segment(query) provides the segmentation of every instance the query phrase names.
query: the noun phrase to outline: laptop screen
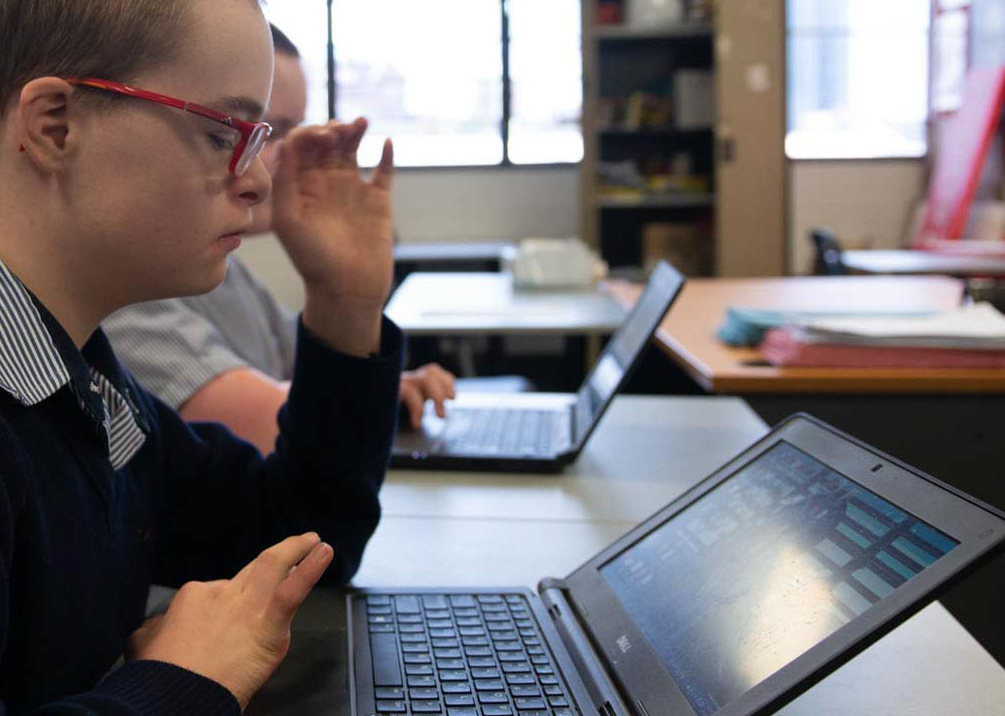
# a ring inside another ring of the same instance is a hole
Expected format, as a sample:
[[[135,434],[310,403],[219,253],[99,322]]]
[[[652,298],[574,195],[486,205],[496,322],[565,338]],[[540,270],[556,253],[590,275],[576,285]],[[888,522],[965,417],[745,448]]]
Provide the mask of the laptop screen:
[[[645,289],[630,313],[606,346],[580,391],[586,397],[592,418],[611,399],[619,387],[625,375],[645,347],[683,284],[683,278],[667,264],[660,263],[654,269]]]
[[[955,548],[960,543],[842,475],[791,444],[782,440],[599,570],[697,714],[707,716],[746,692]]]

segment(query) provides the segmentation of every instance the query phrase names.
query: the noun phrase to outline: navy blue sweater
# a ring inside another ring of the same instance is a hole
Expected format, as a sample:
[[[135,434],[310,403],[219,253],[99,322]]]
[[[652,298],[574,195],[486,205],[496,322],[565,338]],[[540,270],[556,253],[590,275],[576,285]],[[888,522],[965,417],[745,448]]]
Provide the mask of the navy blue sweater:
[[[384,475],[395,425],[402,347],[401,331],[385,319],[381,354],[365,360],[336,353],[300,326],[295,370],[288,401],[279,413],[280,436],[274,453],[264,458],[255,449],[216,424],[185,424],[176,413],[138,386],[119,364],[100,329],[79,352],[43,307],[38,307],[72,380],[50,397],[29,407],[0,390],[0,714],[238,714],[237,700],[219,684],[181,668],[155,661],[131,661],[106,677],[132,632],[142,624],[149,585],[231,577],[265,548],[290,535],[315,530],[334,547],[335,559],[323,582],[344,583],[354,574],[379,517],[378,490]],[[129,402],[137,424],[148,434],[142,447],[121,470],[111,468],[107,431],[94,416],[100,413],[88,372],[98,370]]]

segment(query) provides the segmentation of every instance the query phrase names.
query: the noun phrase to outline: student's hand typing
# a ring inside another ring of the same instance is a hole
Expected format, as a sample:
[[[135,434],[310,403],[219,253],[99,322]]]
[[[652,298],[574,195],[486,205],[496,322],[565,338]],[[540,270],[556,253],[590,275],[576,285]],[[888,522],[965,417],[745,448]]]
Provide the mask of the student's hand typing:
[[[273,227],[305,282],[306,296],[304,323],[336,348],[357,355],[368,355],[379,348],[380,316],[391,285],[393,265],[393,233],[390,189],[393,175],[393,154],[390,139],[384,143],[382,156],[369,182],[361,178],[356,154],[368,123],[361,117],[348,125],[333,121],[324,126],[304,127],[293,130],[281,144],[279,164],[273,180]]]
[[[232,579],[209,582],[189,582],[178,591],[165,614],[152,618],[131,636],[129,658],[164,661],[203,675],[220,683],[235,696],[243,711],[251,698],[285,657],[290,643],[290,625],[296,611],[331,562],[334,551],[314,533],[289,538],[263,552]]]
[[[400,385],[400,398],[403,408],[407,411],[409,423],[413,429],[418,429],[421,425],[425,402],[433,399],[437,415],[442,418],[446,416],[445,400],[455,398],[455,376],[437,364],[429,363],[413,371],[406,371],[402,373]]]

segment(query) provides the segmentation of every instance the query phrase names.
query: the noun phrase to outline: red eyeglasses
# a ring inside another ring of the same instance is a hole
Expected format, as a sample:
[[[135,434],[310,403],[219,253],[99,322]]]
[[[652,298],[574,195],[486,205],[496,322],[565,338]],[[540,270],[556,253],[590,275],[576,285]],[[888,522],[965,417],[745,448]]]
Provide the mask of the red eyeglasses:
[[[81,85],[117,93],[181,109],[225,125],[238,131],[242,137],[234,147],[229,167],[230,173],[236,177],[241,176],[263,149],[272,131],[272,127],[264,122],[251,122],[227,115],[204,106],[165,95],[132,87],[121,83],[93,78],[64,78],[71,84]]]

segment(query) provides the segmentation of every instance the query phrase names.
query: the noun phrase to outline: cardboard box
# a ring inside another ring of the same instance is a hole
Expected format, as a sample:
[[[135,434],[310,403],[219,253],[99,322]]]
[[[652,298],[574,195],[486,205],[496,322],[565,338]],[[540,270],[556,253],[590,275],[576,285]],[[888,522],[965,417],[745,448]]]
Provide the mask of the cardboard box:
[[[702,233],[696,225],[679,223],[658,223],[644,224],[642,231],[642,254],[643,268],[647,273],[660,259],[665,260],[686,276],[710,275],[712,266],[712,239]]]

